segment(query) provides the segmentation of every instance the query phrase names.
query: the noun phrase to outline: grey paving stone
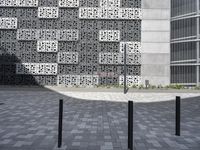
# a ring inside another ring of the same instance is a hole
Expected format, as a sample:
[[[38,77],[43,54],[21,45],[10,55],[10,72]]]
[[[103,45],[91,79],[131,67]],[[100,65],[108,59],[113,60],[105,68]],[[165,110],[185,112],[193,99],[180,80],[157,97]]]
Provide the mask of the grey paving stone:
[[[119,101],[119,99],[123,99],[123,96],[118,94],[114,95],[105,92],[100,95],[95,95],[99,98],[102,97],[102,100],[91,100],[91,94],[85,92],[84,98],[88,97],[89,100],[76,98],[51,91],[25,91],[0,91],[0,101],[4,101],[4,105],[0,105],[0,150],[53,150],[57,144],[58,118],[58,98],[64,98],[63,129],[63,145],[67,145],[67,150],[127,150],[127,100]],[[200,97],[193,98],[185,99],[182,102],[182,113],[181,136],[177,138],[174,134],[175,114],[174,115],[175,108],[174,101],[156,101],[143,103],[137,102],[134,108],[134,138],[135,150],[200,150],[200,132],[199,128],[200,120]],[[154,99],[155,95],[153,93],[151,99]],[[114,99],[110,101],[106,101],[109,99]],[[162,98],[162,93],[159,98]],[[128,99],[126,96],[124,99]],[[145,98],[140,95],[140,97]]]

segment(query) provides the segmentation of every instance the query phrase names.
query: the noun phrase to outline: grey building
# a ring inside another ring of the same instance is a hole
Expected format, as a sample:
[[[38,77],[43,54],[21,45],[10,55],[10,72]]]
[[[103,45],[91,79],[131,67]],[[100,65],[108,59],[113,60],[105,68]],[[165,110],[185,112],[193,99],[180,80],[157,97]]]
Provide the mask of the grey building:
[[[142,72],[141,70],[142,82],[144,85],[145,81],[145,80],[149,80],[150,84],[155,85],[169,85],[170,83],[170,0],[142,0],[142,14],[143,12],[142,21],[141,37],[142,49],[142,66],[141,64]]]
[[[199,85],[200,83],[200,68],[199,70],[200,63],[199,40],[199,30],[200,26],[199,21],[199,14],[200,4],[199,0],[172,0],[171,3],[171,83],[173,83],[192,86],[190,85]]]
[[[0,63],[0,84],[30,84],[68,86],[80,86],[109,85],[123,84],[124,62],[124,49],[127,48],[127,81],[129,86],[143,84],[148,79],[152,85],[168,85],[170,82],[170,0],[71,0],[13,0],[15,1],[0,0],[0,51],[1,56]]]

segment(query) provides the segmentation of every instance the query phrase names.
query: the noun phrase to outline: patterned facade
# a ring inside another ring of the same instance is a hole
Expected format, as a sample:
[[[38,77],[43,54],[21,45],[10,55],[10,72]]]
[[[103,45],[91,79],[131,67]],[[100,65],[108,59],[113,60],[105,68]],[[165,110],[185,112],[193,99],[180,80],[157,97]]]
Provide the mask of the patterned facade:
[[[111,85],[123,84],[124,60],[124,50],[125,44],[127,49],[127,77],[128,85],[140,84],[141,74],[141,1],[139,0],[49,0],[0,0],[0,48],[1,52],[0,69],[0,84],[9,85],[9,84],[50,85],[75,86]]]

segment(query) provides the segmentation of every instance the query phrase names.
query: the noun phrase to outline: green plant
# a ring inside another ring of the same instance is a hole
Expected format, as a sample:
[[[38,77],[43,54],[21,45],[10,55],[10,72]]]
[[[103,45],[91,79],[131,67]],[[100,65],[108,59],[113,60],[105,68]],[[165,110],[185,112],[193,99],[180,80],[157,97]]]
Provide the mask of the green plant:
[[[200,86],[196,86],[195,88],[195,86],[191,87],[184,86],[179,84],[172,84],[164,86],[160,85],[156,86],[154,85],[150,85],[146,88],[143,84],[138,85],[135,84],[131,85],[126,85],[130,87],[128,88],[139,89],[187,89],[196,90],[200,90]],[[112,84],[108,85],[105,84],[101,85],[97,85],[93,87],[100,88],[109,88],[107,89],[112,88],[124,88],[124,85],[120,84]],[[72,86],[75,88],[79,88],[81,86]]]
[[[164,86],[165,89],[169,89],[170,87],[170,85],[168,85]]]
[[[162,89],[164,88],[161,84],[157,86],[157,88]]]
[[[177,84],[171,84],[170,83],[169,88],[174,89],[183,89],[185,87],[183,85]]]
[[[193,89],[197,90],[200,90],[200,86],[197,86]]]
[[[97,85],[94,87],[99,88],[122,88],[124,86],[122,85],[116,84],[112,84],[108,85],[105,84],[101,85]]]
[[[138,88],[138,86],[134,84],[135,85],[130,86],[135,89],[136,88]]]
[[[140,89],[144,89],[145,88],[143,84],[142,84],[137,87]]]
[[[118,84],[114,84],[113,87],[116,88],[120,88],[124,86],[119,84]]]
[[[124,86],[123,85],[119,85],[119,88],[123,88]]]
[[[78,85],[76,85],[72,87],[76,88],[80,88],[79,87]]]
[[[158,88],[154,85],[150,85],[149,88],[154,89]]]

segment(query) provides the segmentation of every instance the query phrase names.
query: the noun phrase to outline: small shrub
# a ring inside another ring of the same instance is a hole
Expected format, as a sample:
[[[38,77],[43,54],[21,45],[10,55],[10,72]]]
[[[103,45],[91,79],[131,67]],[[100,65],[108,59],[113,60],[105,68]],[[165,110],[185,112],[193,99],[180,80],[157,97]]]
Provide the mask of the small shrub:
[[[138,86],[134,84],[133,86],[132,84],[132,88],[135,88],[133,89],[138,88]]]
[[[193,89],[197,90],[200,90],[200,86],[197,86]]]
[[[142,84],[137,87],[140,89],[144,89],[144,84],[143,86]]]
[[[175,84],[171,84],[170,83],[169,88],[174,89],[183,89],[185,87],[183,85]]]
[[[168,85],[164,86],[165,89],[169,89],[170,87],[170,85]]]
[[[157,87],[158,89],[162,89],[165,88],[161,85],[158,85]]]
[[[156,89],[156,86],[154,85],[148,86],[152,89]]]

